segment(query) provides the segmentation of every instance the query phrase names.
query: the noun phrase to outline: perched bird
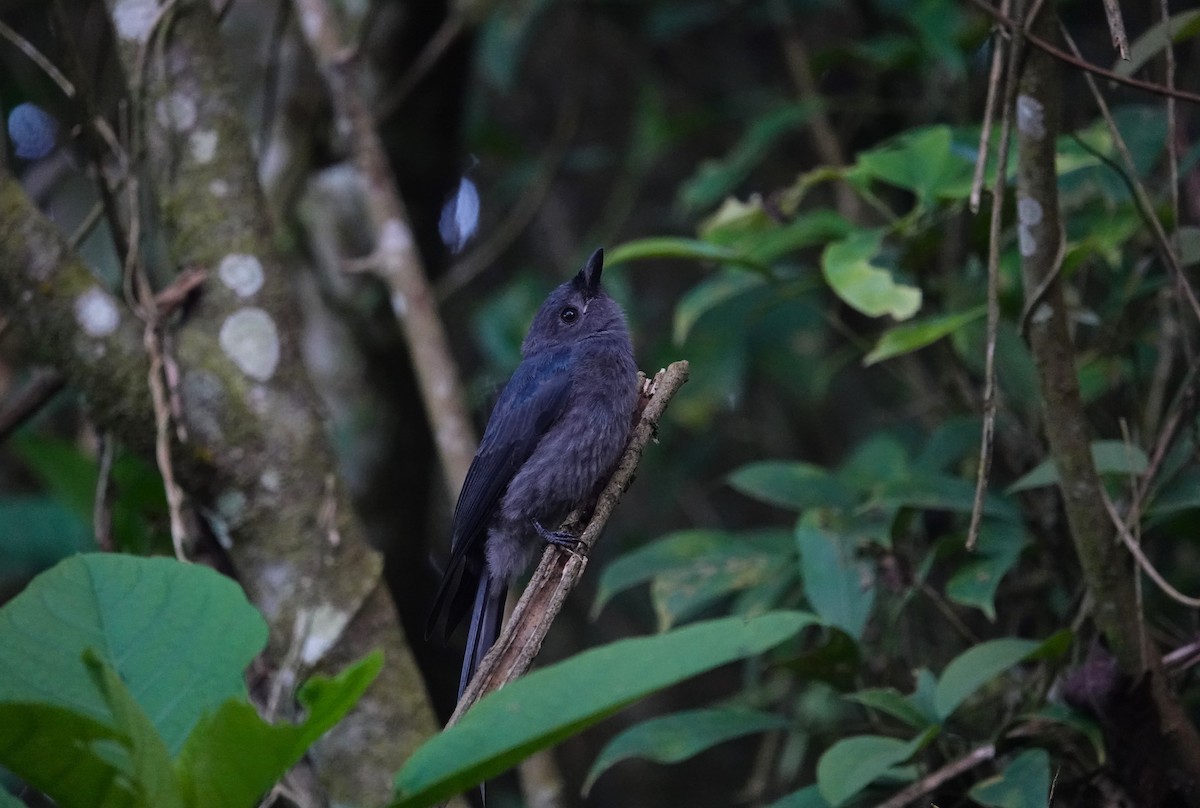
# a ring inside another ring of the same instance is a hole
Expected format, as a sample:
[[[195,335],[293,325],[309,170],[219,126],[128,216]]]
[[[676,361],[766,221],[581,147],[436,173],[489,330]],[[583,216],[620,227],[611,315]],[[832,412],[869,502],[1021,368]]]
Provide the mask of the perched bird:
[[[507,588],[547,542],[570,547],[577,543],[576,537],[553,530],[576,508],[593,500],[613,469],[627,441],[637,398],[637,369],[624,316],[618,304],[600,288],[604,250],[597,250],[573,279],[557,287],[541,306],[522,345],[522,361],[498,398],[468,472],[454,512],[452,554],[432,609],[427,635],[449,635],[471,608],[471,618],[459,687],[460,697],[500,631]]]

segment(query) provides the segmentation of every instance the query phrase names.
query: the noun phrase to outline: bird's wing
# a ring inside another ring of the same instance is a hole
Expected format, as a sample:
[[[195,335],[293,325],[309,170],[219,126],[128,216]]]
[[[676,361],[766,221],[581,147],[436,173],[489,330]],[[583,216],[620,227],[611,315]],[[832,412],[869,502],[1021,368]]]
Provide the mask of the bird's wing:
[[[455,509],[452,554],[436,598],[430,620],[429,634],[444,612],[446,617],[445,634],[451,633],[465,611],[466,599],[454,596],[460,588],[474,589],[479,573],[470,567],[481,568],[483,548],[490,520],[510,481],[533,452],[541,438],[562,413],[567,402],[570,384],[569,348],[528,357],[518,368],[497,400],[478,451],[468,471]],[[480,560],[474,565],[465,564],[472,555]],[[463,600],[460,609],[454,605]]]

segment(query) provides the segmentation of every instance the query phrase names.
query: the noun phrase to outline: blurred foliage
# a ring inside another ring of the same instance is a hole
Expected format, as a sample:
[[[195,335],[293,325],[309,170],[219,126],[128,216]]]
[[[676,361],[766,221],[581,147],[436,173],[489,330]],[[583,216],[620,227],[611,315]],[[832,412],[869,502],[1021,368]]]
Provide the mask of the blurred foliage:
[[[482,201],[481,234],[510,232],[497,258],[443,303],[447,324],[472,375],[471,404],[481,413],[519,360],[521,339],[546,290],[599,244],[607,247],[606,283],[628,312],[644,370],[686,357],[693,368],[592,566],[591,626],[569,611],[548,655],[600,645],[503,691],[474,728],[440,737],[405,767],[398,781],[413,804],[466,787],[658,690],[623,726],[562,746],[569,783],[589,785],[589,804],[830,806],[871,804],[969,752],[994,744],[995,755],[927,796],[938,805],[1044,807],[1050,787],[1064,804],[1099,804],[1123,725],[1087,700],[1065,696],[1096,647],[1044,440],[1037,377],[1027,345],[1014,192],[1003,199],[995,357],[1000,408],[994,460],[977,547],[965,547],[979,454],[984,364],[988,196],[979,215],[968,210],[991,50],[989,21],[956,0],[604,0],[450,4],[467,22],[471,61],[463,132],[443,133],[438,115],[404,115],[404,125],[463,140]],[[1200,591],[1200,426],[1196,411],[1196,336],[1133,195],[1131,180],[1144,182],[1185,267],[1200,264],[1200,228],[1171,206],[1166,109],[1152,97],[1111,89],[1116,126],[1133,156],[1136,177],[1126,176],[1108,125],[1096,116],[1079,77],[1068,73],[1058,164],[1065,242],[1062,266],[1094,459],[1116,507],[1141,514],[1135,529],[1150,560],[1182,592]],[[76,424],[46,419],[6,442],[0,503],[0,587],[13,588],[64,556],[91,548],[100,454]],[[46,702],[82,735],[112,736],[95,718],[124,710],[124,762],[162,761],[162,751],[112,676],[114,668],[138,702],[136,683],[112,658],[83,663],[83,647],[71,647],[71,669],[98,714]],[[144,554],[170,548],[158,472],[117,448],[110,475],[112,536],[117,549]],[[1170,40],[1178,46],[1177,85],[1197,87],[1200,13],[1179,11],[1169,34],[1146,7],[1124,2],[1134,53],[1118,72],[1152,69]],[[1200,629],[1195,614],[1148,585],[1143,589],[1146,633],[1165,648],[1186,643]],[[1091,59],[1111,51],[1099,8],[1062,3],[1062,14]],[[55,96],[43,79],[0,70],[0,101],[6,109]],[[95,201],[74,191],[51,197],[61,221],[74,225]],[[1200,165],[1200,143],[1179,143],[1183,199]],[[241,707],[216,717],[218,741],[254,720]],[[1187,705],[1200,703],[1194,673],[1175,678]],[[1181,141],[1198,131],[1195,110],[1179,105]],[[154,725],[170,756],[187,732]],[[541,195],[537,215],[511,226],[527,195]],[[114,275],[115,253],[88,258]],[[994,134],[985,180],[997,174]],[[568,131],[561,156],[546,144]],[[444,199],[406,199],[439,210]],[[643,628],[650,636],[604,643]]]

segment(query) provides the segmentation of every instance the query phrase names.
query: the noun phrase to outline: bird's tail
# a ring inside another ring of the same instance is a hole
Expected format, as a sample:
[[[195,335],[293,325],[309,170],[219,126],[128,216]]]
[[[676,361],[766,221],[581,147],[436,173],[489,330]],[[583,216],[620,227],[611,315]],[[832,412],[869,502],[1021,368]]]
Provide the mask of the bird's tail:
[[[479,578],[462,667],[458,694],[461,698],[483,659],[498,637],[503,617],[507,589],[504,584],[491,576],[485,570]]]

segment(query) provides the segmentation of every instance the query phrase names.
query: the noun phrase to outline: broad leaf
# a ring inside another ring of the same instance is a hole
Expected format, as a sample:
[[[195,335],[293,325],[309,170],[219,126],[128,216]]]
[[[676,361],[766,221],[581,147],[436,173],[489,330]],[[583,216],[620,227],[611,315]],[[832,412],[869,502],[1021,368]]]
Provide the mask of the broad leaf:
[[[1021,523],[987,519],[981,523],[977,548],[966,557],[965,562],[955,572],[947,583],[945,589],[947,597],[961,604],[979,609],[991,620],[995,620],[994,597],[1002,578],[1014,568],[1029,540]]]
[[[863,365],[867,366],[921,349],[956,331],[983,316],[987,307],[980,306],[964,312],[949,314],[893,327],[884,332],[874,347],[863,359]]]
[[[860,638],[875,599],[875,590],[872,565],[856,558],[852,543],[845,538],[825,531],[806,517],[796,527],[796,539],[800,557],[800,567],[806,596],[810,604],[826,623],[842,629],[856,640]]]
[[[239,700],[227,700],[219,709],[204,716],[187,739],[177,762],[177,774],[191,806],[251,806],[290,768],[301,759],[310,746],[351,710],[377,676],[383,664],[382,653],[374,652],[332,678],[315,675],[301,687],[297,699],[306,712],[300,724],[268,724],[249,703]]]
[[[1113,68],[1118,75],[1131,76],[1138,72],[1143,66],[1166,48],[1200,33],[1200,9],[1189,9],[1172,14],[1167,20],[1157,22],[1130,43],[1130,59],[1118,59]]]
[[[830,804],[821,794],[815,783],[769,804],[766,808],[831,808]]]
[[[613,738],[598,755],[589,772],[583,786],[585,796],[597,778],[614,765],[624,760],[638,758],[664,763],[680,762],[721,743],[743,736],[786,727],[789,723],[782,716],[736,708],[718,708],[687,711],[650,720],[633,726]]]
[[[908,132],[877,148],[860,153],[852,173],[853,177],[875,179],[912,191],[916,196],[920,205],[929,205],[939,198],[963,198],[969,192],[975,156],[954,148],[952,132],[948,126],[935,126]]]
[[[770,274],[770,267],[762,262],[748,257],[740,251],[705,241],[680,237],[656,237],[642,239],[622,244],[606,252],[606,266],[614,266],[618,264],[651,259],[681,259],[743,266],[766,274]]]
[[[833,806],[841,805],[857,794],[894,766],[908,759],[938,734],[938,727],[931,727],[908,741],[877,735],[856,736],[838,741],[824,752],[817,764],[817,784],[821,794]]]
[[[481,700],[455,725],[418,748],[396,776],[397,806],[430,806],[507,769],[534,752],[565,739],[652,692],[724,664],[764,652],[818,621],[814,615],[801,612],[773,612],[752,619],[728,618],[695,624],[664,634],[623,640],[584,652],[523,677]]]
[[[969,792],[970,798],[981,805],[990,808],[1044,808],[1048,805],[1051,780],[1049,755],[1044,749],[1030,749],[1023,752],[1011,761],[1000,774],[977,783]]]
[[[665,631],[696,616],[704,610],[733,593],[756,589],[768,594],[780,584],[794,583],[798,574],[792,557],[794,549],[789,534],[781,532],[764,534],[763,538],[770,537],[771,541],[752,544],[743,536],[744,546],[732,546],[720,552],[701,557],[686,566],[663,572],[652,581],[650,592],[660,631]],[[739,616],[752,616],[768,610],[754,607],[752,602],[747,604],[748,611],[734,610]]]
[[[874,264],[881,252],[883,235],[881,231],[862,231],[827,246],[822,257],[822,268],[825,279],[836,295],[853,308],[866,315],[876,317],[888,314],[899,321],[913,317],[921,306],[922,294],[919,289],[896,282],[890,271]]]
[[[1059,632],[1042,642],[1013,638],[1002,638],[981,643],[968,649],[949,663],[939,679],[934,694],[934,705],[937,715],[943,720],[949,717],[961,704],[984,684],[1015,665],[1030,658],[1056,655],[1061,652],[1070,641],[1070,632]]]
[[[171,559],[96,554],[71,557],[36,578],[22,593],[0,609],[0,701],[50,704],[74,710],[105,725],[113,726],[113,712],[81,660],[85,650],[94,649],[105,662],[112,665],[156,727],[172,755],[177,752],[199,717],[230,697],[245,695],[242,671],[266,643],[266,625],[235,582],[206,567],[179,563]]]
[[[855,501],[854,491],[823,468],[808,463],[784,461],[762,461],[743,466],[730,474],[727,479],[730,485],[737,491],[760,501],[797,511],[815,507],[836,508],[850,507]]]

